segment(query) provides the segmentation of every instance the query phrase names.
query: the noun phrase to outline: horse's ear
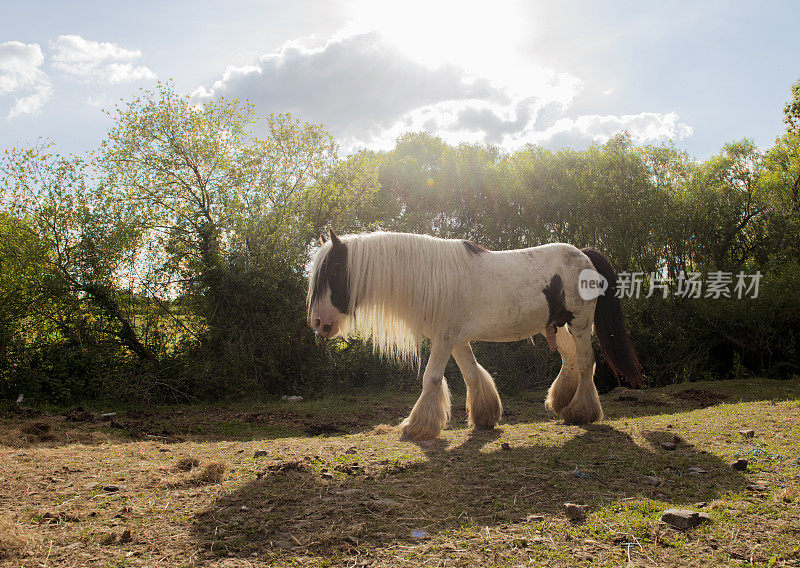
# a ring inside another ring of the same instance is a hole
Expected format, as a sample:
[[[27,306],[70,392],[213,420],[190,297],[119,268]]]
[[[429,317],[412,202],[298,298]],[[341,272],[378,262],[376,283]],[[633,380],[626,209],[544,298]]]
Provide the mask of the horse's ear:
[[[324,245],[327,241],[327,239],[324,233],[319,236],[320,245]]]
[[[333,229],[329,229],[329,232],[330,238],[334,247],[335,247],[342,244],[340,239],[338,237],[334,232]]]

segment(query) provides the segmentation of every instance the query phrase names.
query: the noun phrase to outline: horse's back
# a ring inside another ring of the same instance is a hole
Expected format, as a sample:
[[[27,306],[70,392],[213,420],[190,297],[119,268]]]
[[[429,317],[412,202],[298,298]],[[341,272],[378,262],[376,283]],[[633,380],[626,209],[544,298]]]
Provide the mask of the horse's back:
[[[577,296],[577,281],[581,272],[586,269],[593,268],[591,260],[576,247],[566,243],[550,243],[530,248],[502,251],[493,251],[480,255],[478,264],[475,268],[476,272],[484,274],[490,278],[507,279],[512,278],[517,280],[517,286],[520,281],[538,283],[550,280],[554,275],[558,275],[565,283],[575,283],[574,290]]]

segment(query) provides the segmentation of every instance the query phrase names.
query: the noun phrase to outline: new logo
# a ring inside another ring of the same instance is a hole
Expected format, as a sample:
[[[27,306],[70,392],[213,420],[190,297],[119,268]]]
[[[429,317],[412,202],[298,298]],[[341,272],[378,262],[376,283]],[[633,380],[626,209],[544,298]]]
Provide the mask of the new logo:
[[[608,281],[599,273],[592,269],[585,269],[580,272],[578,283],[580,297],[586,301],[592,300],[604,294],[608,287]]]

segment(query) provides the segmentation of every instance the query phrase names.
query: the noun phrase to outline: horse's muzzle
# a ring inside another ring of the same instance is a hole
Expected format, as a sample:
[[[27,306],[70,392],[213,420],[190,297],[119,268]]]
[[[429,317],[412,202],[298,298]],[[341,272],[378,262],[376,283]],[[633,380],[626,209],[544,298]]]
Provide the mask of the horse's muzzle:
[[[322,324],[318,319],[311,323],[318,338],[328,338],[333,337],[337,335],[339,331],[339,327],[335,322],[328,324]]]

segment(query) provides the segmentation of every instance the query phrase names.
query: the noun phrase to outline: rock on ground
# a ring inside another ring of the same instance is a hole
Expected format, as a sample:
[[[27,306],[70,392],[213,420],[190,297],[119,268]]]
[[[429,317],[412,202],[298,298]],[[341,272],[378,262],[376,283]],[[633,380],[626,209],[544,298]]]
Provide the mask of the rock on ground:
[[[668,509],[663,512],[661,520],[679,529],[687,529],[696,527],[702,523],[711,521],[707,513],[694,511],[685,509]]]
[[[735,470],[739,471],[743,471],[747,469],[748,463],[749,463],[747,459],[743,458],[740,458],[731,464],[731,467]]]
[[[570,520],[576,522],[584,520],[586,516],[586,512],[588,507],[587,505],[576,504],[567,502],[564,505],[566,517]]]

